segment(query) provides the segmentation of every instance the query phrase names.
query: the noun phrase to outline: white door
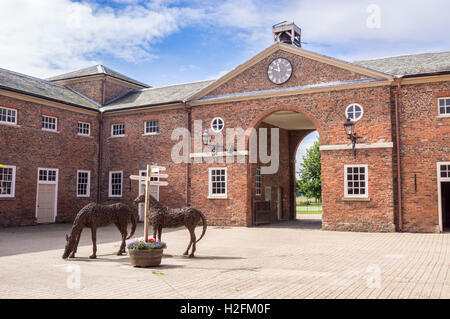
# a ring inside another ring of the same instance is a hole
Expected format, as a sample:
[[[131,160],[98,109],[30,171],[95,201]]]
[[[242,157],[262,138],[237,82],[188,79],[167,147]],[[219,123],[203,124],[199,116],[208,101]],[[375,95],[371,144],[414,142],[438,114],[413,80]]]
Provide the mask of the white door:
[[[444,188],[443,182],[450,182],[450,162],[438,162],[437,165],[437,171],[438,193],[438,212],[439,226],[441,233],[442,231],[443,233],[446,220],[444,214],[445,214],[445,210],[443,206],[443,196],[442,191]]]
[[[37,196],[36,201],[36,213],[37,223],[54,223],[56,218],[57,210],[57,195],[58,173],[58,169],[43,169],[39,168],[38,171]]]
[[[151,186],[150,191],[151,195],[159,201],[159,186]],[[145,212],[144,203],[140,203],[138,208],[140,221],[144,221]],[[145,181],[140,181],[139,184],[139,194],[144,194],[145,192]],[[140,170],[139,173],[140,176],[146,176],[146,170]],[[159,169],[152,169],[152,173],[159,173]],[[153,178],[150,180],[155,181],[159,181],[159,178]]]

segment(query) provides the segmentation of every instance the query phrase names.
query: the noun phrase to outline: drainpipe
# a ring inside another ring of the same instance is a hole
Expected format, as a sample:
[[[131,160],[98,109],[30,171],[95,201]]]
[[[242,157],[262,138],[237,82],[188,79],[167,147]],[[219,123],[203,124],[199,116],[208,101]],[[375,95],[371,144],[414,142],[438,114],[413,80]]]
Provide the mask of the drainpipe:
[[[101,190],[102,180],[102,172],[103,144],[103,112],[100,112],[99,123],[99,138],[98,143],[99,147],[98,162],[98,174],[97,201],[100,205],[101,204],[102,197],[101,199],[101,194],[102,188]],[[102,99],[101,103],[102,107],[105,103],[106,93],[106,75],[105,75],[102,82]]]
[[[187,158],[188,162],[186,164],[186,201],[185,203],[187,207],[190,206],[190,174],[191,176],[190,157]],[[191,116],[192,116],[190,107],[188,107],[186,102],[183,102],[184,108],[185,109],[187,113],[186,122],[186,126],[187,130],[191,133]],[[189,146],[188,157],[189,156],[190,156],[190,148]],[[190,147],[192,141],[191,142],[191,138],[189,141],[189,145]]]
[[[397,84],[397,88],[395,92],[395,107],[396,129],[396,142],[397,148],[396,146],[397,164],[397,171],[398,201],[399,221],[398,219],[399,224],[398,224],[400,233],[403,229],[403,225],[402,202],[402,190],[401,167],[401,162],[400,139],[400,130],[399,99],[399,95],[401,88],[402,77],[396,79]]]

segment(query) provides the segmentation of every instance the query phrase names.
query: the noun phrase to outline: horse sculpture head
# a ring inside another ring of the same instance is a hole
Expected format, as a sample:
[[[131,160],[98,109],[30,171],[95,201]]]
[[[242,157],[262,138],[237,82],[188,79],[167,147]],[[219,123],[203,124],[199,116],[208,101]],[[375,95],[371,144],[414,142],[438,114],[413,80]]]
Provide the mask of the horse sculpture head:
[[[137,197],[134,201],[135,204],[144,203],[145,201],[145,194],[141,194],[141,195]],[[159,201],[151,195],[150,196],[151,203],[154,203]]]
[[[76,242],[72,239],[72,235],[67,235],[66,233],[66,244],[64,252],[62,257],[63,259],[67,259],[72,251],[73,250],[74,242]]]

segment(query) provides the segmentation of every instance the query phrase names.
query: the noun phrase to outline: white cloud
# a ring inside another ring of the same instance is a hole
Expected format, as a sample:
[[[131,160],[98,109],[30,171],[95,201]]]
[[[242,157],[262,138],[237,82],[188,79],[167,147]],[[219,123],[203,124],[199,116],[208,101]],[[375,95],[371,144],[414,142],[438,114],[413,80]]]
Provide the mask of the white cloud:
[[[444,50],[450,50],[450,39],[447,35],[450,31],[450,24],[447,16],[450,11],[450,2],[446,0],[415,1],[409,0],[364,0],[360,1],[348,0],[337,1],[333,0],[281,0],[274,2],[258,0],[226,0],[222,5],[218,6],[215,12],[210,14],[219,25],[241,29],[240,37],[244,38],[248,41],[248,45],[259,49],[271,44],[271,25],[285,20],[294,21],[303,29],[303,41],[308,42],[304,47],[311,50],[330,51],[339,51],[339,57],[346,58],[350,60],[407,53]],[[368,12],[369,5],[376,5],[380,11],[380,28],[370,28],[367,22],[373,12]]]
[[[137,1],[120,1],[129,3],[123,9],[114,9],[107,7],[100,7],[88,2],[72,2],[68,0],[48,0],[44,1],[26,0],[1,0],[0,5],[0,67],[6,68],[36,76],[44,77],[71,71],[97,63],[101,55],[108,55],[129,61],[136,61],[156,57],[151,44],[178,30],[191,21],[198,19],[201,10],[196,10],[188,8],[175,8],[159,6],[157,11],[142,5]]]
[[[418,52],[450,49],[450,25],[448,18],[450,2],[446,0],[413,1],[409,0],[340,0],[280,0],[274,1],[252,0],[151,0],[109,0],[117,7],[111,8],[93,0],[77,2],[69,0],[1,0],[0,5],[0,67],[42,77],[68,72],[102,62],[104,56],[134,62],[139,62],[157,57],[156,43],[186,27],[201,29],[220,28],[216,36],[236,39],[237,50],[246,52],[245,56],[250,57],[271,44],[271,25],[286,20],[293,20],[303,29],[303,40],[308,43],[304,48],[349,60]],[[371,29],[367,27],[368,12],[367,7],[372,3],[380,7],[381,28]],[[231,67],[224,64],[223,69]]]

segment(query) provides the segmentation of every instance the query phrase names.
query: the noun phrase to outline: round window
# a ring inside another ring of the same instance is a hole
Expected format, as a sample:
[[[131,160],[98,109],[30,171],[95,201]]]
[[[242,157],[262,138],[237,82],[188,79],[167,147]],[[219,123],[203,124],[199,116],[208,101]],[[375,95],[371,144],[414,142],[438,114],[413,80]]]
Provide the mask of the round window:
[[[211,129],[216,133],[218,133],[222,131],[224,127],[224,120],[222,118],[218,117],[217,117],[213,119],[211,123]]]
[[[358,104],[352,104],[348,106],[345,112],[347,118],[355,122],[362,118],[364,112],[362,106]]]

